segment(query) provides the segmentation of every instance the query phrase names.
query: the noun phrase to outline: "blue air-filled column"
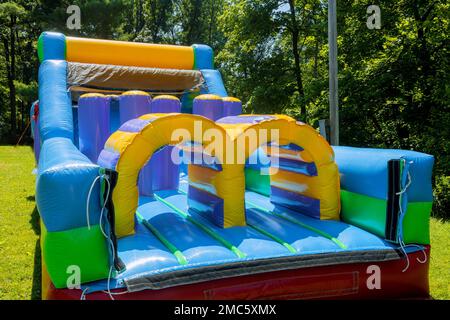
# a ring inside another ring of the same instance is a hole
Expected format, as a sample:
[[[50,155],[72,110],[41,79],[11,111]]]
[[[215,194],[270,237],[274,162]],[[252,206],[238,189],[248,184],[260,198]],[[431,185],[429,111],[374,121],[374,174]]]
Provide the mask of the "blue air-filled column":
[[[137,118],[145,114],[151,113],[151,104],[152,100],[150,95],[148,93],[141,91],[128,91],[119,96],[119,113],[120,125],[129,120]],[[139,174],[139,190],[140,194],[147,195],[152,195],[152,177],[151,173],[152,171],[150,163],[147,163],[141,170]]]
[[[89,93],[81,96],[78,102],[78,119],[79,141],[79,149],[84,154],[95,164],[99,155],[104,146],[105,143],[109,136],[109,103],[108,98],[101,94]]]

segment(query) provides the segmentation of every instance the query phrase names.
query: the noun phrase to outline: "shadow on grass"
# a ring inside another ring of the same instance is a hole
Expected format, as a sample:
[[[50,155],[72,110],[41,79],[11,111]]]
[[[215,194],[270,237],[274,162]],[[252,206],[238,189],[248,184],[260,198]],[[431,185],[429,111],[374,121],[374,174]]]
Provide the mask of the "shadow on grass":
[[[35,250],[34,261],[33,276],[33,280],[31,292],[31,300],[41,300],[41,271],[42,273],[41,266],[41,254],[40,241],[38,240],[36,241]]]
[[[40,300],[41,298],[41,254],[40,239],[37,239],[35,247],[34,259],[33,276],[33,280],[31,292],[31,300]],[[36,235],[40,236],[41,232],[40,227],[40,219],[37,207],[35,207],[31,215],[29,222],[32,228]],[[26,200],[34,201],[34,197],[35,196],[29,196]],[[33,200],[30,200],[31,197],[33,198]]]
[[[29,222],[33,230],[36,235],[40,236],[41,232],[40,227],[40,218],[39,213],[36,206],[35,206],[32,213],[31,214],[30,220]],[[27,198],[29,198],[28,196]]]

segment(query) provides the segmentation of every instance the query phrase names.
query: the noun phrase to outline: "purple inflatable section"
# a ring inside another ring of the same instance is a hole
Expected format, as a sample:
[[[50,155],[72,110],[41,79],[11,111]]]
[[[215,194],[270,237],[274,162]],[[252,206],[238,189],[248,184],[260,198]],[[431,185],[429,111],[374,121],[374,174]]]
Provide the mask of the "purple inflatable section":
[[[224,206],[223,199],[217,196],[193,186],[189,185],[188,192],[188,205],[190,209],[193,209],[209,218],[212,222],[218,226],[223,228],[224,223],[224,219],[223,214]]]
[[[154,113],[177,113],[181,112],[181,104],[179,99],[175,97],[171,96],[158,96],[160,97],[155,97],[151,104],[151,112]]]
[[[135,119],[143,115],[151,112],[150,106],[152,99],[146,92],[127,92],[119,96],[119,114],[120,130],[125,131],[138,132],[150,121],[146,120]],[[147,163],[141,170],[139,174],[138,184],[140,193],[146,195],[152,195],[151,184],[152,178],[150,165]]]
[[[110,151],[106,149],[103,149],[100,154],[98,158],[97,164],[102,167],[115,170],[117,162],[120,156],[118,153]]]
[[[170,189],[178,190],[179,180],[179,165],[173,163],[171,153],[179,151],[178,149],[174,150],[175,147],[171,146],[165,146],[153,155],[149,163],[150,169],[153,175],[151,185],[146,185],[146,189],[141,191],[144,195],[148,195],[149,191],[153,192],[156,191]],[[153,99],[150,108],[152,113],[177,113],[181,112],[181,104],[178,98],[171,96],[160,96]]]
[[[230,124],[254,124],[268,120],[275,119],[275,117],[271,116],[267,116],[263,115],[265,116],[229,116],[222,118],[221,119],[217,121],[217,123]]]
[[[218,97],[209,99],[204,97],[206,95],[201,95],[194,99],[193,104],[193,114],[200,115],[212,120],[215,121],[223,117],[223,103],[222,99]]]
[[[119,96],[119,111],[120,115],[119,117],[121,125],[127,121],[132,119],[137,118],[142,115],[150,113],[151,111],[150,107],[152,99],[151,99],[150,95],[143,93],[131,94],[133,93],[126,93]]]
[[[119,130],[126,132],[140,132],[143,128],[156,119],[138,119],[141,115],[152,113],[176,113],[181,112],[181,105],[178,98],[171,96],[160,96],[152,100],[150,96],[143,92],[128,92],[118,97],[119,107],[118,117],[120,124]],[[179,177],[179,165],[174,164],[172,160],[172,154],[173,146],[165,146],[155,152],[149,162],[140,170],[138,182],[139,191],[141,195],[151,196],[156,191],[167,189],[178,189]],[[102,143],[101,152],[98,157],[97,163],[103,167],[115,169],[118,160],[120,155],[111,150],[103,149],[106,139]],[[102,104],[90,97],[89,103],[93,104],[97,107]],[[104,119],[109,119],[107,115],[103,114]],[[108,131],[107,138],[111,134]],[[85,118],[88,116],[83,112]],[[98,100],[100,97],[94,97]],[[110,108],[107,109],[109,114]]]
[[[271,192],[270,201],[276,205],[283,206],[302,213],[310,216],[314,218],[320,219],[320,200],[312,198],[290,191],[272,186],[271,187]]]
[[[238,100],[229,100],[225,98],[223,100],[223,117],[232,116],[237,116],[241,114],[242,114],[242,102]]]
[[[155,119],[144,119],[146,120],[140,119],[133,119],[131,120],[130,120],[121,125],[119,129],[120,131],[129,132],[140,132],[143,128],[154,120]]]
[[[300,160],[281,157],[278,158],[278,163],[277,167],[283,170],[302,174],[309,176],[316,176],[318,175],[317,168],[314,162],[305,162]]]
[[[96,163],[99,155],[103,148],[106,141],[110,135],[109,98],[99,94],[86,94],[88,95],[81,96],[78,103],[78,119],[79,141],[79,150],[88,157],[92,162]]]

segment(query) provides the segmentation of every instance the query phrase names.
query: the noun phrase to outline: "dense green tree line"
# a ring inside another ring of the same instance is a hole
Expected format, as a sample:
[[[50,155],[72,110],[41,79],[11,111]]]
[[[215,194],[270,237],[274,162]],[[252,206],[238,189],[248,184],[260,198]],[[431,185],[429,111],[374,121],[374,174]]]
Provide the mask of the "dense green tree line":
[[[42,30],[54,30],[72,35],[145,42],[182,44],[205,43],[212,46],[216,55],[216,64],[221,70],[230,94],[242,98],[246,112],[263,113],[286,113],[317,127],[318,120],[328,118],[328,77],[327,0],[105,0],[53,1],[47,0],[25,1],[0,1],[0,140],[13,144],[26,129],[29,119],[28,111],[30,103],[37,98],[37,69],[36,40]],[[411,149],[433,154],[436,158],[434,182],[435,196],[434,215],[449,216],[450,180],[450,111],[449,28],[450,4],[444,0],[373,0],[338,0],[339,99],[341,123],[341,143],[345,145]],[[67,6],[77,4],[81,10],[81,29],[69,30],[66,26]],[[381,29],[369,29],[366,24],[368,16],[367,7],[372,4],[378,5],[381,10]]]

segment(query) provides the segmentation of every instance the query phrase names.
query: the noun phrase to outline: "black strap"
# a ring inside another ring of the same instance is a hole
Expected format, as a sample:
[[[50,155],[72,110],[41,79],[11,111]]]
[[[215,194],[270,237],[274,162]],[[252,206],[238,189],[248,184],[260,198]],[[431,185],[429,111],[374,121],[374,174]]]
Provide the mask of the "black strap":
[[[125,268],[124,264],[118,256],[117,247],[117,238],[115,232],[115,213],[112,198],[113,191],[117,183],[118,172],[114,170],[104,168],[104,174],[108,177],[110,185],[109,196],[110,197],[106,198],[106,193],[103,194],[103,198],[106,203],[107,213],[108,211],[107,218],[110,225],[110,234],[109,236],[113,244],[114,255],[114,259],[113,263],[116,270],[121,272]]]
[[[399,219],[400,210],[400,206],[399,201],[400,197],[399,193],[401,190],[401,164],[400,160],[397,159],[393,160],[388,160],[388,196],[386,214],[385,239],[394,242],[398,242],[397,235],[397,231]]]

